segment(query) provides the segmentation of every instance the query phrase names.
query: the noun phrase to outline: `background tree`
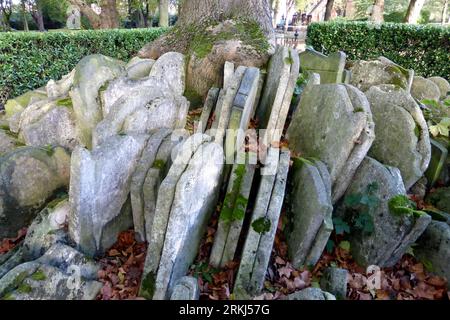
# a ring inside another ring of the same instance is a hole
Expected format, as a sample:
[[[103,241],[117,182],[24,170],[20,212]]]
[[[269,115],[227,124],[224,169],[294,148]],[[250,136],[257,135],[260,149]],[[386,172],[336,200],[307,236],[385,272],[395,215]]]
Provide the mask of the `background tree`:
[[[420,13],[425,3],[425,0],[411,0],[409,4],[405,18],[404,22],[413,24],[417,23],[420,16]]]
[[[162,27],[168,27],[169,25],[169,0],[159,0],[159,26]]]
[[[99,5],[101,9],[101,13],[97,14],[92,8],[90,4],[86,1],[82,0],[68,0],[71,4],[79,7],[81,12],[89,21],[89,22],[94,29],[99,29],[118,28],[120,24],[119,21],[119,13],[118,13],[116,0],[100,0]]]
[[[380,23],[384,21],[384,0],[375,0],[373,4],[369,20],[373,22]]]
[[[5,31],[10,30],[10,26],[9,22],[12,12],[12,0],[0,0],[0,30],[1,30]]]

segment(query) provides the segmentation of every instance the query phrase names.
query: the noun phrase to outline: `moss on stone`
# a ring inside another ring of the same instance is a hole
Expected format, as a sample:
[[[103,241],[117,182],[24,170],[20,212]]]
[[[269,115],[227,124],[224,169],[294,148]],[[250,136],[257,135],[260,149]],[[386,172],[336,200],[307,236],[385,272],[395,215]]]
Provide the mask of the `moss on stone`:
[[[252,227],[254,231],[260,234],[264,234],[270,231],[271,225],[271,224],[270,220],[266,217],[262,217],[256,220],[252,223]]]
[[[142,281],[141,286],[140,292],[140,296],[145,298],[149,300],[151,300],[153,297],[155,289],[156,276],[153,272],[149,272]]]
[[[190,108],[193,108],[201,106],[203,103],[203,97],[194,90],[190,88],[187,88],[184,93],[184,95],[190,103]]]
[[[16,300],[14,296],[13,297],[12,293],[8,293],[4,295],[2,299],[3,300]]]
[[[161,169],[161,170],[165,168],[165,164],[166,165],[164,161],[160,159],[156,159],[158,160],[155,160],[152,166],[152,168]]]
[[[25,283],[23,283],[17,288],[17,292],[24,294],[30,293],[32,291],[32,287],[29,285]]]
[[[61,99],[56,102],[56,105],[62,107],[72,108],[73,107],[72,100],[69,98],[64,98],[66,99]]]
[[[242,220],[245,216],[245,209],[247,205],[248,200],[240,194],[240,191],[244,176],[246,172],[246,168],[245,164],[238,164],[234,172],[235,177],[232,188],[230,192],[226,194],[220,216],[220,219],[226,222],[231,222],[237,220]]]
[[[34,280],[38,281],[42,281],[46,280],[47,277],[46,276],[44,272],[40,269],[39,269],[31,275],[31,278]]]

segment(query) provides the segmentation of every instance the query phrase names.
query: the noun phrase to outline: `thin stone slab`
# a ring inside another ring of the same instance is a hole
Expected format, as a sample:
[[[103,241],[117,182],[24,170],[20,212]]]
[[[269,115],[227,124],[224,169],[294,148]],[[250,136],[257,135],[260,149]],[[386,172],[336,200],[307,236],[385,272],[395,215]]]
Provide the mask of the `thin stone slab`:
[[[72,88],[74,81],[75,73],[76,69],[74,69],[68,74],[63,76],[60,80],[56,81],[52,79],[47,83],[46,88],[47,95],[49,99],[54,99],[66,97],[69,93],[71,88]]]
[[[431,77],[427,79],[435,83],[438,87],[440,91],[440,99],[443,100],[447,98],[447,97],[450,93],[450,83],[445,79],[441,77]]]
[[[441,92],[437,84],[430,80],[420,76],[415,76],[412,83],[411,92],[412,96],[419,101],[426,100],[431,100],[438,101],[440,100]]]
[[[214,242],[210,257],[210,264],[216,267],[222,268],[229,262],[233,260],[235,255],[244,220],[255,171],[257,165],[251,164],[234,164],[228,185],[227,192],[219,221],[218,228],[215,234]]]
[[[180,53],[176,52],[169,52],[162,55],[153,65],[150,72],[149,76],[157,79],[161,82],[166,82],[171,88],[171,90],[175,95],[182,96],[185,90],[186,76],[186,60],[184,55]]]
[[[370,103],[375,125],[375,139],[371,149],[369,155],[384,164],[398,168],[401,172],[406,189],[408,190],[421,178],[428,167],[431,156],[431,147],[428,126],[419,105],[415,102],[411,95],[404,90],[392,85],[372,86],[366,93],[367,98]]]
[[[181,147],[166,177],[162,182],[159,188],[154,216],[150,235],[147,239],[149,243],[146,258],[140,290],[140,295],[148,299],[153,299],[155,281],[160,261],[166,235],[169,220],[178,182],[185,171],[192,157],[203,144],[210,141],[211,137],[201,134],[195,134],[187,139]]]
[[[205,133],[211,114],[218,101],[220,90],[219,88],[211,88],[208,92],[203,108],[200,118],[199,123],[197,130],[197,133]]]
[[[92,256],[101,253],[112,245],[117,239],[118,233],[124,230],[117,230],[123,227],[127,229],[128,221],[127,211],[121,211],[128,199],[132,177],[147,141],[148,136],[139,135],[135,136],[125,135],[121,136],[113,136],[91,152],[81,147],[77,147],[72,154],[71,173],[69,196],[71,207],[71,214],[69,218],[69,232],[72,239],[83,253]]]
[[[312,157],[322,161],[328,166],[332,184],[332,199],[334,204],[342,196],[350,183],[354,173],[369,150],[375,137],[371,110],[369,103],[363,93],[353,86],[338,84],[326,84],[324,85],[312,85],[306,88],[302,95],[299,106],[294,115],[287,132],[290,148],[296,153],[301,154],[305,157]]]
[[[273,109],[278,110],[282,102],[288,86],[291,68],[289,57],[289,47],[278,46],[269,63],[266,81],[261,100],[256,113],[256,116],[259,121],[261,128],[266,128]]]
[[[419,237],[424,231],[430,222],[432,218],[425,214],[416,217],[391,213],[389,207],[389,200],[398,195],[406,195],[406,191],[401,178],[400,171],[396,168],[385,166],[374,159],[366,157],[354,176],[351,184],[346,192],[346,196],[368,193],[368,186],[377,186],[372,188],[371,196],[379,200],[376,208],[367,212],[370,216],[373,223],[374,228],[373,232],[364,232],[359,229],[354,229],[350,235],[351,251],[353,257],[358,264],[362,266],[376,265],[380,267],[392,267],[405,254],[408,249]],[[345,221],[351,221],[353,215],[352,210],[348,211],[345,202],[342,209],[344,213],[343,217]]]
[[[349,274],[347,270],[339,268],[329,267],[324,270],[320,283],[321,288],[325,291],[329,292],[335,296],[339,299],[346,299],[347,295],[347,288],[348,278]]]
[[[220,186],[223,167],[223,147],[215,143],[207,143],[194,154],[188,166],[178,181],[172,205],[159,266],[155,283],[155,291],[153,299],[158,300],[164,300],[170,297],[175,282],[186,274],[197,255],[198,249],[209,219],[214,211]]]
[[[426,179],[427,177],[429,187],[432,188],[440,178],[445,165],[446,165],[447,155],[448,157],[448,151],[447,147],[442,144],[434,139],[430,139],[431,145],[431,158],[430,163],[425,173]]]
[[[216,114],[216,117],[220,117],[218,119],[214,141],[222,146],[225,136],[227,128],[228,130],[234,99],[238,91],[243,77],[247,69],[247,67],[239,66],[236,70],[228,88],[224,88],[225,91],[222,100],[219,95],[219,101],[221,104],[217,106],[221,112],[218,114]]]
[[[229,87],[231,83],[231,81],[235,71],[235,67],[234,63],[227,61],[226,61],[224,65],[224,73],[223,88],[225,89]]]
[[[149,76],[151,69],[155,62],[155,60],[149,59],[142,59],[138,57],[133,57],[130,61],[126,66],[127,76],[129,79],[136,80],[147,77]]]
[[[271,147],[267,156],[270,164],[275,164],[276,172],[271,168],[266,172],[262,170],[262,178],[254,208],[251,221],[251,226],[246,239],[239,269],[234,288],[234,293],[237,299],[245,299],[258,294],[262,289],[274,241],[283,202],[290,159],[290,152],[285,150],[279,156],[279,150]]]
[[[145,226],[146,226],[144,209],[145,205],[145,201],[143,187],[145,180],[150,169],[154,164],[158,150],[162,142],[171,132],[169,129],[161,129],[152,134],[149,139],[146,146],[143,151],[140,159],[131,180],[130,192],[134,229],[137,235],[139,241],[146,241],[146,231]]]
[[[199,300],[200,294],[200,290],[198,284],[198,280],[195,278],[190,276],[186,276],[179,279],[176,283],[173,290],[170,300]]]
[[[328,171],[323,163],[316,164],[305,159],[295,159],[292,186],[292,190],[289,196],[290,210],[290,226],[287,238],[289,252],[293,265],[298,268],[313,266],[317,263],[327,243],[333,229],[332,214],[333,208],[331,200],[331,180]]]
[[[320,74],[322,84],[337,83],[343,83],[344,77],[344,72],[346,61],[346,54],[341,51],[329,54],[328,56],[309,48],[307,48],[304,52],[300,53],[300,67],[303,72],[312,73],[316,73]]]

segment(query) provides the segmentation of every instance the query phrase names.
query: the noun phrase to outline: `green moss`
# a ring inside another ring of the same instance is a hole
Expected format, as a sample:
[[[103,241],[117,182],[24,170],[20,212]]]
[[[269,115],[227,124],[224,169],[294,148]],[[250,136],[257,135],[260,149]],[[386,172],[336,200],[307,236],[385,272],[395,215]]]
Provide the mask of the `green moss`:
[[[53,209],[60,203],[69,198],[66,192],[64,195],[58,196],[58,197],[47,204],[47,208],[49,209]]]
[[[17,287],[22,284],[22,283],[27,276],[28,278],[28,273],[25,271],[22,272],[18,275],[16,277],[13,282],[13,287]]]
[[[48,156],[50,157],[54,154],[55,150],[55,148],[51,145],[50,144],[45,146],[40,147],[41,149],[45,151]]]
[[[24,294],[30,293],[32,291],[32,287],[29,285],[25,283],[23,283],[17,288],[17,292]]]
[[[405,195],[397,195],[390,199],[388,203],[389,209],[391,214],[398,216],[419,217],[425,215],[426,215],[426,213],[422,211],[416,210],[416,204],[412,201]]]
[[[31,278],[34,280],[39,281],[43,281],[47,279],[45,278],[47,278],[45,274],[42,270],[38,269],[35,273],[32,274]]]
[[[270,220],[266,217],[262,217],[256,220],[252,223],[252,227],[254,231],[260,234],[264,234],[270,231],[271,225],[271,224]]]
[[[140,292],[140,296],[150,300],[153,298],[155,288],[156,276],[153,272],[149,272],[143,280],[142,280]]]
[[[56,105],[62,107],[72,108],[73,107],[72,100],[69,98],[65,98],[67,99],[61,99],[56,102]]]
[[[365,110],[361,107],[356,107],[358,108],[354,108],[353,113],[365,112],[363,111]]]
[[[158,159],[154,161],[152,168],[160,169],[164,169],[166,164],[165,163],[163,160],[159,159]]]
[[[202,106],[203,102],[203,97],[194,90],[189,88],[187,88],[184,93],[184,95],[188,100],[190,102],[190,106],[191,110],[193,107],[194,109],[197,107]]]
[[[235,177],[232,188],[230,192],[226,194],[220,216],[220,219],[226,222],[230,222],[238,220],[242,220],[245,216],[245,211],[247,204],[248,200],[239,193],[243,180],[244,176],[246,172],[246,168],[245,164],[238,164],[234,172]]]
[[[318,160],[317,159],[309,157],[308,158],[298,157],[294,157],[293,159],[292,157],[294,171],[299,169],[305,164],[313,166],[315,166],[314,162]]]
[[[16,300],[14,296],[10,293],[8,293],[4,295],[2,299],[3,300]]]

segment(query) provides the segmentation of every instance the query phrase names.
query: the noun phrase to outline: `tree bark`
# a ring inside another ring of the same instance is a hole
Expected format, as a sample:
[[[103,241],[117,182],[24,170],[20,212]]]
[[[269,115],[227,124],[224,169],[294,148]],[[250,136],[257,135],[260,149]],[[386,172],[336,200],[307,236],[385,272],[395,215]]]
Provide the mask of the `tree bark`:
[[[268,0],[183,0],[180,5],[179,16],[177,25],[186,25],[207,20],[211,20],[222,21],[228,18],[243,18],[249,20],[253,20],[257,22],[266,35],[270,36],[273,35],[273,30],[270,6]]]
[[[89,21],[91,25],[94,29],[102,29],[119,28],[119,16],[116,4],[116,0],[102,0],[100,3],[101,10],[101,14],[99,15],[93,10],[89,4],[82,0],[68,0],[71,4],[79,7],[81,12]]]
[[[384,0],[375,0],[373,4],[373,6],[370,18],[369,20],[373,22],[380,23],[382,23],[384,20]]]
[[[169,25],[169,0],[159,0],[159,26],[162,27],[168,27]]]
[[[445,0],[444,5],[442,12],[441,24],[443,25],[447,23],[447,16],[448,4],[448,0]]]
[[[21,3],[22,11],[23,23],[24,31],[29,31],[29,28],[27,18],[27,12],[26,7],[25,0],[22,0]]]
[[[344,17],[346,17],[350,19],[353,19],[355,12],[355,6],[353,0],[347,0],[346,2],[344,14]]]
[[[326,7],[326,9],[324,19],[325,21],[329,21],[331,17],[334,3],[334,0],[327,0]]]
[[[43,15],[42,9],[42,5],[40,0],[36,0],[35,3],[35,4],[31,12],[33,19],[38,27],[38,28],[40,32],[44,32],[45,30]]]
[[[410,1],[404,22],[412,24],[418,23],[417,22],[420,16],[420,13],[425,3],[425,0],[410,0]]]

